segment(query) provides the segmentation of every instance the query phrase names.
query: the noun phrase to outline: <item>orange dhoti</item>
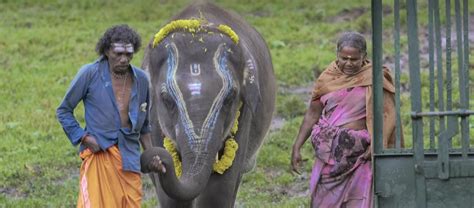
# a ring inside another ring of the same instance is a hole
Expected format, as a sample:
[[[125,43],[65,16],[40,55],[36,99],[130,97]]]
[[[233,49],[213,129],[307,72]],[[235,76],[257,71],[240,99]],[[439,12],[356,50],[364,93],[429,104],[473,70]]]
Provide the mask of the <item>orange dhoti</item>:
[[[101,208],[112,207],[116,208],[135,207],[140,207],[142,194],[141,187],[141,174],[134,172],[122,170],[122,159],[118,147],[115,145],[102,152],[93,153],[88,149],[84,150],[80,155],[83,160],[80,171],[80,189],[77,203],[77,207],[86,208]]]

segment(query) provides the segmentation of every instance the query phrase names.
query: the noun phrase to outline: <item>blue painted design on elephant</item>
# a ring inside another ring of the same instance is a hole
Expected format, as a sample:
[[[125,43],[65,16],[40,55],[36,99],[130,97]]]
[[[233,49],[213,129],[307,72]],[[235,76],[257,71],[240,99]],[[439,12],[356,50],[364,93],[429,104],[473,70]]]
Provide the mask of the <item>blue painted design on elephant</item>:
[[[169,93],[175,102],[180,113],[179,114],[180,119],[185,129],[186,134],[189,142],[190,148],[196,150],[195,143],[196,141],[195,134],[193,134],[192,123],[189,123],[189,120],[185,118],[187,114],[185,104],[180,97],[182,97],[181,93],[177,84],[176,83],[175,75],[177,68],[176,64],[177,60],[176,61],[177,52],[174,44],[170,44],[167,48],[168,55],[167,64],[168,67],[167,72],[166,86]]]

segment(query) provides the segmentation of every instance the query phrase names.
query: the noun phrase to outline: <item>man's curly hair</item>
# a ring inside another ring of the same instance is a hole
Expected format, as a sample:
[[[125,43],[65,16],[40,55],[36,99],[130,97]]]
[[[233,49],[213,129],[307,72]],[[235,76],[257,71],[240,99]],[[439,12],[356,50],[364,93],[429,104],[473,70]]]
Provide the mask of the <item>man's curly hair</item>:
[[[107,30],[99,40],[96,45],[96,52],[100,55],[105,55],[105,52],[110,49],[112,43],[118,43],[116,42],[126,43],[130,43],[133,45],[134,49],[134,53],[138,52],[139,49],[141,45],[141,39],[137,32],[125,24],[121,25],[117,25],[113,26]]]

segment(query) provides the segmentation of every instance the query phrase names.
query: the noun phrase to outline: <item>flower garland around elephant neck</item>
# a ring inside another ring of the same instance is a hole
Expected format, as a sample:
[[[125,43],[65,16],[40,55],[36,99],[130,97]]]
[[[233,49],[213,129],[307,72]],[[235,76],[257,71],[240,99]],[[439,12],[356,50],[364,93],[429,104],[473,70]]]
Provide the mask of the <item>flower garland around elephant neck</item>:
[[[207,20],[201,19],[178,19],[180,20],[176,20],[172,21],[163,27],[155,34],[153,42],[153,47],[154,47],[158,44],[170,33],[176,30],[181,29],[187,30],[189,32],[194,34],[195,32],[200,30],[206,21]],[[232,30],[232,28],[227,25],[222,24],[217,27],[219,31],[227,35],[236,44],[238,44],[239,38],[237,34]]]
[[[236,114],[235,118],[234,123],[231,129],[231,136],[227,139],[225,143],[224,152],[220,159],[216,158],[216,160],[213,165],[213,170],[219,174],[223,174],[227,169],[231,167],[233,162],[235,158],[236,152],[238,148],[238,144],[234,139],[236,134],[238,130],[238,120],[240,116],[240,109]],[[166,137],[164,139],[164,145],[165,149],[169,152],[172,157],[175,168],[176,177],[180,177],[182,173],[182,165],[180,160],[179,155],[173,142],[170,138]],[[242,104],[239,105],[239,110],[240,108]]]

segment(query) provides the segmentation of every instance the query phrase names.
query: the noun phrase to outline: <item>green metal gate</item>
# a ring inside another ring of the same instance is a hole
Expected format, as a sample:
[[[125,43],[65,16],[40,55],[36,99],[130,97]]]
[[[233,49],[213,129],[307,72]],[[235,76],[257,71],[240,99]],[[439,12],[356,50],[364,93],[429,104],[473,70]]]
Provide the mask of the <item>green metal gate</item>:
[[[389,2],[393,12],[393,22],[387,23],[384,19],[392,19],[382,12],[389,6],[382,4],[382,0],[372,0],[373,57],[374,73],[374,138],[382,138],[383,122],[382,60],[384,56],[383,39],[387,37],[387,31],[393,31],[388,40],[393,41],[393,54],[396,91],[397,127],[396,148],[384,150],[381,139],[374,139],[374,157],[373,161],[375,205],[379,207],[474,207],[474,151],[473,147],[474,141],[474,112],[469,105],[469,92],[473,85],[469,83],[474,72],[469,73],[469,18],[468,0],[428,0],[420,2],[412,0]],[[401,147],[401,125],[411,123],[402,130],[411,134],[404,134],[405,147]],[[407,65],[400,60],[408,60]],[[393,28],[381,28],[388,25]],[[423,18],[426,22],[417,21]],[[400,17],[406,15],[406,19]]]

